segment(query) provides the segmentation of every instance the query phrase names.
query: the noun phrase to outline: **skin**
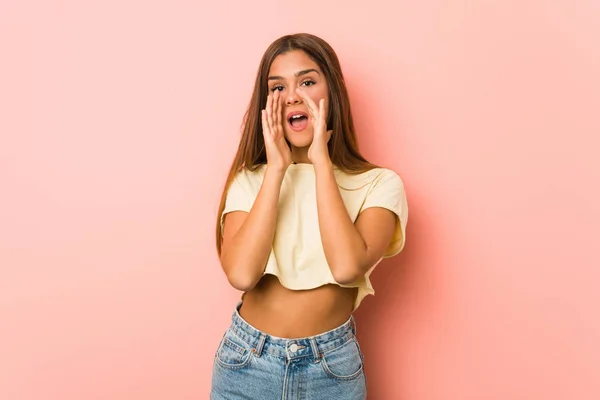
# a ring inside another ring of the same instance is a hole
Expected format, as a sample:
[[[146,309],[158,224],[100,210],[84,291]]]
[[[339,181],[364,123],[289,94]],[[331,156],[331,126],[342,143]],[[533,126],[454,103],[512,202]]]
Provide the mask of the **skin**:
[[[262,276],[274,237],[279,192],[286,170],[292,162],[312,164],[315,169],[318,216],[322,242],[326,258],[335,280],[342,284],[349,284],[365,273],[383,254],[393,235],[396,219],[393,213],[383,208],[370,208],[362,212],[354,224],[346,210],[336,182],[327,144],[333,132],[326,130],[328,95],[327,83],[320,68],[303,51],[292,51],[278,56],[272,64],[269,73],[269,89],[273,90],[269,96],[262,114],[267,160],[267,166],[263,183],[250,213],[236,211],[225,216],[221,262],[231,285],[246,292],[240,313],[251,325],[274,336],[289,338],[312,336],[332,329],[344,323],[352,312],[357,292],[357,288],[345,288],[331,284],[308,290],[293,291],[283,287],[275,276],[268,275]],[[309,123],[304,131],[296,132],[290,128],[286,117],[290,111],[303,111],[309,115]]]

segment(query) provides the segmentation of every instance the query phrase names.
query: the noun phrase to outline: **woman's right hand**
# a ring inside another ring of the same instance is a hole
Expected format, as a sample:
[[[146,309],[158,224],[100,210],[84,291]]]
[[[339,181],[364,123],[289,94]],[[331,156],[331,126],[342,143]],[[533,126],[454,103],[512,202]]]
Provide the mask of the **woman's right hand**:
[[[267,166],[285,171],[292,162],[290,147],[285,139],[282,121],[282,114],[279,90],[274,93],[268,95],[267,99],[266,108],[262,110],[262,126],[267,158]]]

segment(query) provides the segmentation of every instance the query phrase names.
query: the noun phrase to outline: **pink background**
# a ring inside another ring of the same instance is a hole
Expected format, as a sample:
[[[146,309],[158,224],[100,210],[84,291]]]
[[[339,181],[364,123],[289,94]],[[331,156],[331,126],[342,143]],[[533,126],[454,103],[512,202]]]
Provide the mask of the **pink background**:
[[[3,0],[0,5],[0,394],[2,400],[207,399],[212,358],[239,294],[229,287],[217,261],[213,237],[215,215],[222,184],[237,143],[239,127],[261,54],[273,39],[288,32],[309,31],[330,41],[340,56],[348,82],[363,151],[373,161],[396,169],[405,181],[410,208],[407,246],[401,255],[380,265],[373,276],[377,295],[366,299],[357,314],[369,381],[370,399],[442,400],[600,399],[600,316],[598,230],[600,223],[600,166],[597,156],[600,145],[600,4],[596,1],[393,1],[344,2],[304,1],[170,2],[57,0],[34,3]]]

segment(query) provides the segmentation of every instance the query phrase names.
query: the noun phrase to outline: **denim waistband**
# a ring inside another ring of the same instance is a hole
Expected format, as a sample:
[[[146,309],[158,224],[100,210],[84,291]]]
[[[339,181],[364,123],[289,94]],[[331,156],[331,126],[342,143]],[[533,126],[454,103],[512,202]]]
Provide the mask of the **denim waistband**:
[[[273,356],[285,358],[291,360],[306,357],[313,357],[317,362],[321,357],[322,353],[336,348],[342,345],[355,336],[356,330],[354,318],[352,314],[345,323],[329,331],[313,336],[298,338],[283,338],[274,336],[266,333],[254,327],[244,320],[238,312],[243,302],[239,302],[236,307],[233,313],[230,331],[250,346],[255,354],[260,357],[263,352]]]

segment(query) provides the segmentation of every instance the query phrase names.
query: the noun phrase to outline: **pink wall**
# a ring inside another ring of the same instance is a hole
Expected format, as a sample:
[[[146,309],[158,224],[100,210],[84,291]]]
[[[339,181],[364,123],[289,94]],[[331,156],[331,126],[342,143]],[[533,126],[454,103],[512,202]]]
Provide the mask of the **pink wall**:
[[[213,226],[221,184],[234,151],[240,119],[248,100],[259,58],[270,41],[288,32],[307,31],[321,35],[336,48],[345,69],[364,152],[369,158],[398,170],[405,180],[411,210],[407,246],[400,256],[379,266],[373,279],[378,295],[365,300],[357,315],[369,377],[370,399],[442,400],[600,399],[600,315],[598,235],[600,100],[600,7],[594,1],[393,1],[344,2],[303,1],[171,2],[118,1],[86,2],[67,0],[31,3],[3,0],[0,9],[0,400],[207,399],[212,356],[239,294],[227,285],[213,247]]]

